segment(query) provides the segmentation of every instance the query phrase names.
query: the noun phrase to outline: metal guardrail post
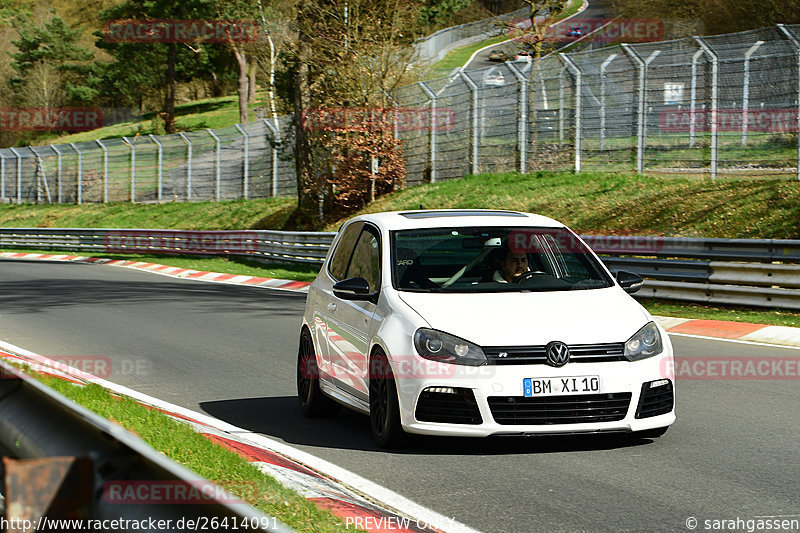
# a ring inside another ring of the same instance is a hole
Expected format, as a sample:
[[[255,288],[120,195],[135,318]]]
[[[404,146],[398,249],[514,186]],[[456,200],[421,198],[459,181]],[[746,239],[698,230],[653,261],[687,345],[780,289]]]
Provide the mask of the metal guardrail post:
[[[122,137],[123,141],[129,145],[131,149],[130,156],[130,174],[131,178],[130,185],[130,200],[132,203],[136,202],[135,190],[136,182],[136,150],[133,142],[126,137]]]
[[[699,59],[704,53],[703,49],[699,49],[692,55],[690,90],[690,114],[689,137],[689,146],[692,147],[694,146],[696,124],[697,81],[697,64]]]
[[[711,105],[711,151],[710,172],[712,180],[717,178],[719,137],[718,139],[718,98],[719,86],[718,82],[719,62],[718,57],[715,52],[711,49],[702,37],[694,37],[694,39],[707,56],[712,60],[712,82]]]
[[[243,180],[243,196],[245,200],[248,199],[249,179],[249,135],[240,124],[236,124],[235,127],[242,134],[244,141],[244,157]]]
[[[758,40],[744,53],[744,68],[743,89],[742,112],[742,121],[741,144],[742,146],[746,146],[748,119],[749,97],[750,75],[750,60],[752,55],[757,51],[760,46],[764,44],[764,41]]]
[[[179,132],[178,134],[182,140],[187,146],[186,165],[187,165],[186,184],[186,200],[189,201],[191,200],[192,192],[192,158],[193,146],[190,139],[182,132]]]
[[[430,140],[429,151],[430,179],[431,183],[435,183],[437,175],[436,167],[437,151],[437,118],[436,114],[437,110],[437,97],[424,82],[418,82],[418,84],[430,99],[431,104],[430,131],[429,130]]]
[[[95,140],[96,144],[102,148],[104,154],[103,158],[103,162],[104,188],[104,203],[108,203],[108,183],[109,179],[108,174],[109,166],[108,155],[108,151],[107,147],[103,144],[101,140]]]
[[[216,143],[216,157],[215,180],[215,201],[219,201],[221,196],[221,190],[220,192],[221,184],[221,139],[210,129],[205,130],[213,137]]]
[[[479,171],[479,141],[478,137],[479,133],[479,117],[478,113],[479,105],[479,89],[476,83],[467,75],[462,70],[458,73],[470,89],[471,97],[471,124],[472,128],[471,135],[471,173],[476,175]]]
[[[158,179],[157,184],[157,199],[159,202],[162,200],[163,180],[163,147],[161,143],[153,134],[149,134],[150,140],[156,144],[158,149],[157,170]]]
[[[269,144],[272,146],[272,196],[277,198],[278,192],[278,151],[277,146],[279,137],[278,128],[267,119],[263,119],[263,121],[268,130],[273,134],[273,142]]]
[[[11,147],[10,150],[15,155],[16,159],[16,200],[17,204],[21,204],[21,175],[22,171],[21,166],[21,155],[15,148]]]
[[[638,96],[637,111],[637,151],[636,168],[638,173],[643,173],[644,167],[644,154],[646,147],[646,107],[647,77],[649,64],[660,54],[659,50],[653,51],[646,60],[642,59],[636,50],[628,44],[621,44],[623,50],[636,62],[639,67]]]
[[[794,45],[797,52],[797,77],[798,82],[797,93],[797,113],[796,117],[797,139],[797,179],[800,180],[800,39],[791,31],[782,24],[777,25],[783,33],[790,41]]]
[[[575,125],[574,148],[575,154],[574,171],[577,173],[581,171],[581,144],[582,130],[581,117],[582,111],[581,107],[582,79],[582,72],[576,63],[566,54],[560,52],[559,57],[575,74]]]
[[[606,116],[606,70],[613,60],[617,57],[617,53],[612,53],[604,60],[600,67],[600,149],[605,150],[605,138]]]
[[[519,90],[518,92],[519,96],[518,104],[519,108],[518,127],[518,148],[520,156],[519,165],[519,173],[525,173],[527,166],[527,129],[528,115],[527,106],[528,102],[527,79],[523,73],[512,62],[506,64],[517,79]]]
[[[77,191],[77,203],[78,205],[82,204],[82,154],[75,143],[70,143],[71,148],[77,153],[78,157],[78,164],[76,177]]]
[[[63,199],[62,192],[63,189],[62,184],[62,154],[56,145],[50,145],[51,149],[56,153],[57,157],[57,185],[58,189],[57,200],[59,204],[63,203]]]

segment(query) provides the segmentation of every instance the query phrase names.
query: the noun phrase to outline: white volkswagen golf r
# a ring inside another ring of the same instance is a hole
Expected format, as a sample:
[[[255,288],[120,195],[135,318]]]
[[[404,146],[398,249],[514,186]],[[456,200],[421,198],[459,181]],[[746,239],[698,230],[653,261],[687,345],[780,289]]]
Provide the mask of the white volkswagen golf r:
[[[641,277],[624,271],[613,275],[575,233],[551,218],[519,212],[479,210],[387,212],[356,217],[341,226],[318,276],[309,289],[299,342],[297,380],[300,408],[306,416],[321,416],[341,404],[370,416],[373,435],[380,446],[394,446],[405,433],[468,436],[620,432],[646,437],[660,437],[675,420],[672,346],[664,330],[629,294],[641,287]]]

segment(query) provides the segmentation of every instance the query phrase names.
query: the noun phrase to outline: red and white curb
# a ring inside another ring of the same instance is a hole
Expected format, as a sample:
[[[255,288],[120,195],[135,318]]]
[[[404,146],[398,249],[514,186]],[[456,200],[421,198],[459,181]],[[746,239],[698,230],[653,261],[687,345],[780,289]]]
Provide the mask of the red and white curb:
[[[130,268],[145,271],[176,278],[189,279],[200,281],[262,287],[300,292],[307,292],[310,283],[298,281],[211,272],[207,271],[199,271],[145,262],[131,261],[58,254],[0,252],[0,259],[37,260],[63,262],[74,262],[98,264]]]
[[[143,405],[157,410],[180,422],[188,424],[208,439],[238,453],[280,483],[343,519],[345,527],[377,533],[478,533],[478,531],[416,503],[390,490],[329,462],[270,438],[232,425],[220,420],[135,391],[10,344],[0,341],[0,358],[27,365],[38,372],[70,381],[79,385],[94,383],[116,394],[128,397]]]
[[[792,347],[800,347],[800,328],[783,326],[775,326],[751,323],[727,321],[692,319],[657,316],[656,319],[667,332],[673,334],[720,339],[726,339],[735,341]]]

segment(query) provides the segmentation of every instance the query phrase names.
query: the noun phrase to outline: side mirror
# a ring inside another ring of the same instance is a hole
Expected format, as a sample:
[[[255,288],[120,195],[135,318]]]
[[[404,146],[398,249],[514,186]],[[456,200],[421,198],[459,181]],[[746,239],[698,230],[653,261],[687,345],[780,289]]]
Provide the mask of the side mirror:
[[[336,297],[346,300],[363,301],[373,301],[377,300],[377,292],[374,293],[370,292],[369,283],[363,278],[357,277],[343,280],[338,282],[333,285],[333,292]]]
[[[616,271],[615,277],[620,286],[628,293],[631,294],[636,292],[643,286],[643,279],[637,274],[625,271]]]

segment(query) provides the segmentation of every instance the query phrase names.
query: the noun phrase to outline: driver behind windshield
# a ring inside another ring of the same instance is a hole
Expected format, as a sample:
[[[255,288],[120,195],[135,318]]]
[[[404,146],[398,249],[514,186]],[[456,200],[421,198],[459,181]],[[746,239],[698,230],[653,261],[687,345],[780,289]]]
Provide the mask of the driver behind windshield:
[[[518,276],[525,272],[529,271],[528,258],[526,253],[511,251],[506,241],[499,251],[498,267],[493,274],[493,281],[504,283],[511,283]]]

